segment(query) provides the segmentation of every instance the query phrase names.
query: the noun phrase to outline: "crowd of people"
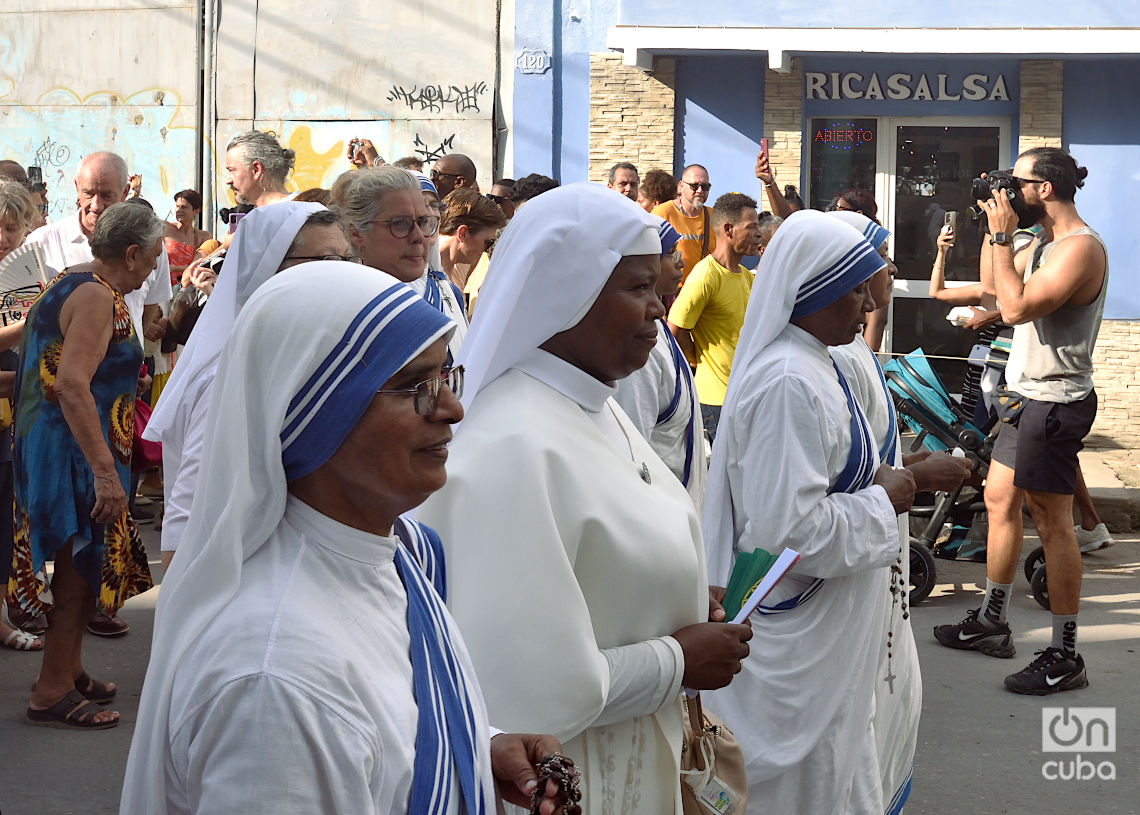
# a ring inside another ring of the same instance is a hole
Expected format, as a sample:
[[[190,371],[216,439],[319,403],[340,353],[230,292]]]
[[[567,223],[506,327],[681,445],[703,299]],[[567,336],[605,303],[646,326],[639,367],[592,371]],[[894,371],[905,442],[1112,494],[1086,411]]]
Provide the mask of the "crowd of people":
[[[618,161],[605,182],[564,184],[540,174],[497,180],[485,195],[467,155],[387,164],[365,137],[350,142],[346,170],[330,188],[287,192],[295,156],[271,134],[250,130],[229,143],[223,163],[236,204],[223,237],[198,228],[203,199],[192,189],[174,194],[174,223],[157,218],[119,155],[89,153],[76,172],[77,213],[49,225],[26,178],[0,182],[0,257],[33,242],[52,277],[22,322],[0,328],[0,387],[11,428],[0,479],[7,599],[0,641],[43,656],[25,714],[30,722],[75,730],[116,727],[116,686],[83,670],[83,634],[124,635],[121,604],[154,585],[138,530],[148,508],[136,504],[144,469],[161,476],[161,580],[152,647],[122,793],[123,814],[234,811],[486,813],[503,801],[536,812],[683,812],[686,697],[699,693],[736,736],[748,781],[717,792],[734,813],[899,813],[910,789],[923,687],[909,615],[909,510],[919,492],[951,491],[972,475],[972,458],[904,451],[871,316],[887,309],[895,268],[866,192],[841,191],[828,214],[804,209],[794,188],[779,189],[764,150],[754,166],[770,208],[739,192],[714,198],[707,168],[693,163],[678,177]],[[1096,412],[1090,359],[1108,276],[1103,245],[1072,205],[1084,171],[1062,150],[1038,149],[1019,157],[1014,176],[1038,230],[1016,247],[1017,216],[1003,190],[982,202],[989,229],[976,297],[1015,326],[1008,384],[1025,398],[1021,418],[1001,425],[986,491],[992,548],[984,607],[934,633],[941,644],[1007,658],[1014,650],[1004,608],[1021,544],[1020,506],[1028,504],[1048,557],[1055,643],[1005,685],[1017,693],[1043,694],[1088,685],[1076,642],[1081,550],[1071,520],[1077,452]],[[722,602],[738,559],[757,550],[798,552],[799,562],[744,622],[729,622]]]

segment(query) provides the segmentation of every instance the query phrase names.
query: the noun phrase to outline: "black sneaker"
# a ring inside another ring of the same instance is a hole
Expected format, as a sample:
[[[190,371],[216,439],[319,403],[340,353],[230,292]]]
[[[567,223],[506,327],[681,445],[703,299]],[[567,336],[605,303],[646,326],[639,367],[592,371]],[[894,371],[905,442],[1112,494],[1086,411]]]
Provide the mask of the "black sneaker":
[[[1006,677],[1005,687],[1014,693],[1034,695],[1046,695],[1062,691],[1086,688],[1088,684],[1084,661],[1080,655],[1068,656],[1061,649],[1050,647],[1042,651],[1036,652],[1037,658],[1027,667],[1021,671]]]
[[[978,619],[980,608],[967,611],[967,617],[961,623],[934,627],[934,634],[939,643],[947,647],[964,650],[975,650],[986,655],[1001,658],[1012,658],[1015,654],[1015,648],[1011,636],[1011,629],[1007,623],[993,624],[982,623]]]

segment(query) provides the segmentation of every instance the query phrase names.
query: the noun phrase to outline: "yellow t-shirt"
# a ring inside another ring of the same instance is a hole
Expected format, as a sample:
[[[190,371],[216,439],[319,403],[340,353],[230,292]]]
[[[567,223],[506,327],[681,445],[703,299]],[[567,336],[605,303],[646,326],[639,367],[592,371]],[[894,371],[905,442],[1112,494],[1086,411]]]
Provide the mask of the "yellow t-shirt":
[[[673,324],[690,331],[698,354],[695,382],[700,403],[710,405],[723,405],[733,358],[754,278],[753,272],[740,265],[735,273],[721,265],[709,255],[694,267],[670,310],[669,319]]]
[[[716,248],[716,238],[711,226],[711,208],[703,206],[703,211],[692,217],[683,214],[675,202],[665,202],[654,208],[651,213],[668,221],[681,236],[676,247],[682,252],[684,263],[684,275],[682,284],[696,265],[707,253],[702,253],[702,244],[705,227],[705,215],[709,217],[709,231],[708,254]]]

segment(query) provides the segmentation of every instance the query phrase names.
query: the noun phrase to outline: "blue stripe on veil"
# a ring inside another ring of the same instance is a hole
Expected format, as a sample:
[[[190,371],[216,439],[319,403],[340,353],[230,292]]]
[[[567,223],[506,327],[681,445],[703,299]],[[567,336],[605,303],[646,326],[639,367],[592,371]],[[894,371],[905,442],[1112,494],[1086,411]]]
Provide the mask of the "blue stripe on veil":
[[[414,690],[418,708],[418,718],[409,812],[441,815],[448,810],[455,774],[463,800],[459,811],[474,815],[485,815],[489,810],[481,780],[476,726],[469,688],[451,642],[449,628],[443,606],[446,589],[442,552],[438,536],[428,527],[401,517],[393,530],[404,544],[396,550],[395,565],[407,594]]]

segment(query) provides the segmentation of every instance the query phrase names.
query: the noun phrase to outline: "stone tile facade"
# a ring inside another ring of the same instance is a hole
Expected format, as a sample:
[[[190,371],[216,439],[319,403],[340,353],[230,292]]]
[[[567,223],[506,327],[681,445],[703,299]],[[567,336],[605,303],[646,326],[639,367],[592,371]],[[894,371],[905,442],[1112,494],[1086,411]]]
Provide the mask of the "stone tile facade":
[[[1025,60],[1020,63],[1020,115],[1018,153],[1036,147],[1062,147],[1062,120],[1064,65],[1061,60]]]
[[[1140,376],[1137,371],[1140,360],[1140,321],[1106,320],[1101,325],[1094,354],[1094,381],[1098,397],[1098,413],[1092,432],[1126,448],[1140,448]]]
[[[655,168],[673,172],[674,156],[675,58],[656,57],[651,74],[625,64],[620,54],[596,53],[590,55],[590,103],[588,149],[589,180],[606,182],[610,166],[620,161],[632,161],[642,174]]]
[[[764,79],[764,116],[763,135],[769,138],[770,165],[780,189],[787,184],[799,186],[802,148],[803,94],[803,72],[802,59],[793,58],[791,73],[781,74],[770,70],[766,71]]]

